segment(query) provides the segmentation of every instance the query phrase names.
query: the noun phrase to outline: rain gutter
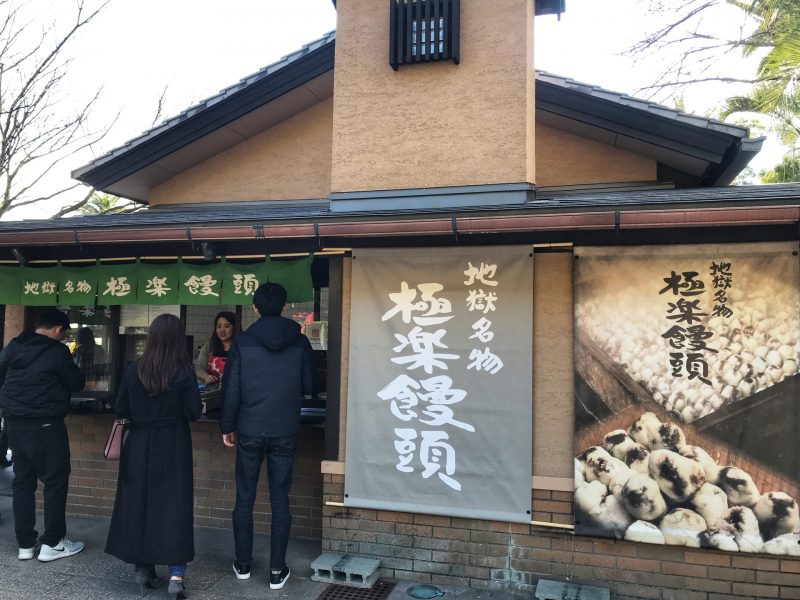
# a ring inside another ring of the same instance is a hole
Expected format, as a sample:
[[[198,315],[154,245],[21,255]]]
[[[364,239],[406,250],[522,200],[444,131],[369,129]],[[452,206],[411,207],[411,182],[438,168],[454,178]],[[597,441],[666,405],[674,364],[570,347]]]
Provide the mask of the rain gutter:
[[[0,231],[0,246],[130,243],[235,240],[291,239],[336,237],[343,238],[430,235],[450,236],[491,233],[663,228],[763,225],[782,225],[800,222],[800,204],[768,207],[657,209],[645,210],[608,206],[602,211],[569,212],[549,214],[514,214],[475,216],[445,216],[433,218],[326,222],[307,222],[295,224],[262,224],[141,227],[136,228],[116,227],[69,228],[52,230],[24,230]]]

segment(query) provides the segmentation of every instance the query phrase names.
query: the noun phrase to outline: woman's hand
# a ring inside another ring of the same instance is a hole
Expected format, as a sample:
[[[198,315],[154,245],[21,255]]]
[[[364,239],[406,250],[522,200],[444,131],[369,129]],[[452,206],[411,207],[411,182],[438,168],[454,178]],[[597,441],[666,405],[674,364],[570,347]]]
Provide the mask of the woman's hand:
[[[217,382],[218,380],[216,376],[207,373],[203,378],[203,382],[206,384],[212,384]]]

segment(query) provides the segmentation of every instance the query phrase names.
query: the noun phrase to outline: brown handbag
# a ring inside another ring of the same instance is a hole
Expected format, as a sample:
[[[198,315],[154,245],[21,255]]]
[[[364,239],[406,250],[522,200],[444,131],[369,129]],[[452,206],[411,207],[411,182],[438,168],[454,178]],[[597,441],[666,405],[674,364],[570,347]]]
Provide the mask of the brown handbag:
[[[115,419],[109,432],[104,449],[104,455],[107,460],[119,460],[121,452],[122,446],[127,436],[127,427],[129,423],[128,419]]]

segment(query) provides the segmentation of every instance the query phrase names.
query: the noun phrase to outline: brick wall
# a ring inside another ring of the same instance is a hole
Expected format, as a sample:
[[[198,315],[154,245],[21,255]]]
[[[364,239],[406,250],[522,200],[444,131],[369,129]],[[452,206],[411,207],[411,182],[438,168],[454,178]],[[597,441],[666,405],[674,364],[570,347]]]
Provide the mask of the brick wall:
[[[69,514],[110,516],[115,497],[118,463],[104,460],[102,450],[113,418],[109,415],[71,415],[66,419],[70,437],[72,471],[67,509]],[[192,425],[195,489],[195,526],[231,528],[231,514],[235,501],[234,462],[236,452],[223,447],[217,422],[201,422]],[[290,499],[293,515],[292,536],[320,539],[322,512],[322,477],[319,466],[322,459],[324,444],[324,429],[303,427],[299,436],[293,483]],[[266,487],[266,468],[264,467],[259,485],[258,499],[254,508],[254,522],[257,531],[268,533],[270,520],[269,502]]]
[[[711,600],[780,598],[800,600],[800,559],[690,549],[575,536],[571,532],[547,529],[521,524],[383,511],[325,506],[323,512],[323,549],[376,557],[382,561],[382,576],[436,584],[478,587],[531,589],[540,578],[598,585],[611,588],[614,600],[658,599],[663,600]],[[561,523],[572,523],[572,493],[532,490],[533,520]],[[340,502],[343,498],[344,475],[324,474],[324,501]]]

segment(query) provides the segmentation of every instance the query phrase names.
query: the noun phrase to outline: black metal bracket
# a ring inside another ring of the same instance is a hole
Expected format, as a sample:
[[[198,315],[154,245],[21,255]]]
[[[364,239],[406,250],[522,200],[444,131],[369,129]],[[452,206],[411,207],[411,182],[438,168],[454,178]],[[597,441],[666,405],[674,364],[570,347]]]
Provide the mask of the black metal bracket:
[[[320,251],[323,247],[322,241],[319,232],[319,227],[318,223],[313,223],[313,226],[315,238],[317,242],[317,246]]]

